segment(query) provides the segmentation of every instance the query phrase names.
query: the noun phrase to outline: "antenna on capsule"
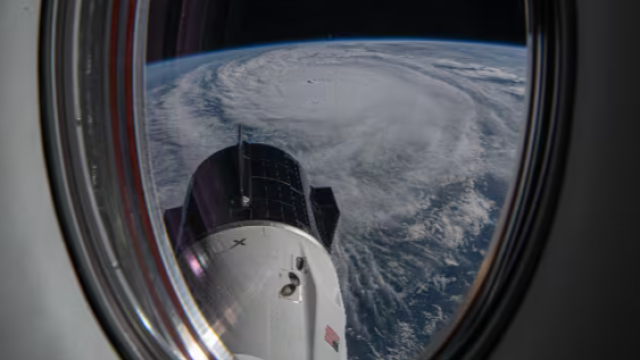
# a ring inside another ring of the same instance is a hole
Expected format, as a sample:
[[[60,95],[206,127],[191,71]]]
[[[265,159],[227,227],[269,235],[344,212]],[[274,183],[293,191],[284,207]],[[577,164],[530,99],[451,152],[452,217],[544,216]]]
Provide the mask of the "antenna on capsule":
[[[242,207],[247,208],[250,204],[250,199],[248,195],[247,197],[245,186],[244,187],[245,179],[245,167],[244,169],[245,162],[245,158],[244,143],[242,126],[240,123],[238,126],[238,145],[237,143],[238,151],[238,164],[239,178],[238,176],[239,184],[240,196]]]

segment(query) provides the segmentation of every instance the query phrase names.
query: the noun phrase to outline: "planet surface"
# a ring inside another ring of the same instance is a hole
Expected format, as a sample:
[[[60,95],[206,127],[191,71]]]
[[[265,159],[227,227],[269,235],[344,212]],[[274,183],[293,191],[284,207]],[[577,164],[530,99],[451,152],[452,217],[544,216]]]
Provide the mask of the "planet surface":
[[[271,144],[293,155],[307,171],[312,186],[331,186],[342,213],[331,256],[338,273],[347,319],[346,339],[349,359],[411,359],[420,353],[433,337],[451,321],[474,280],[486,252],[515,169],[520,135],[524,122],[527,48],[492,44],[413,40],[355,40],[343,41],[291,43],[218,52],[151,64],[146,67],[146,116],[144,134],[158,206],[162,210],[182,205],[192,172],[208,155],[237,142],[237,127],[241,123],[249,141]]]

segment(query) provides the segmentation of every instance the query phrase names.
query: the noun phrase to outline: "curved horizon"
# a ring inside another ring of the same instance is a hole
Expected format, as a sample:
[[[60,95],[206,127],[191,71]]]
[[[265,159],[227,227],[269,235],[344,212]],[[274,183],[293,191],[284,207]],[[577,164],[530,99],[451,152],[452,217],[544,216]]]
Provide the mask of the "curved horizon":
[[[527,45],[519,45],[511,43],[496,42],[490,41],[468,40],[437,38],[407,37],[366,37],[362,38],[358,37],[348,38],[328,39],[295,40],[269,43],[253,44],[242,46],[228,47],[220,49],[189,54],[146,63],[146,67],[152,67],[176,60],[182,60],[217,54],[232,52],[243,50],[253,50],[278,46],[294,45],[301,44],[328,43],[370,42],[426,42],[449,43],[457,43],[469,45],[495,46],[509,48],[526,49]]]

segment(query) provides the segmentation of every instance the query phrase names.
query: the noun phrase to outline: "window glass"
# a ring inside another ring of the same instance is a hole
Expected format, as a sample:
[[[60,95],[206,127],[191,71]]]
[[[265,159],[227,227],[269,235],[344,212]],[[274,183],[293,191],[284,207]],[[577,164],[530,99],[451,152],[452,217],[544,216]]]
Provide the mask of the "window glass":
[[[416,2],[394,1],[392,6],[360,1],[190,1],[154,0],[150,2],[147,38],[145,148],[149,155],[157,202],[178,259],[203,259],[194,271],[190,265],[182,272],[200,309],[231,352],[262,358],[279,358],[276,341],[279,327],[288,326],[305,350],[319,347],[344,359],[408,359],[417,356],[437,333],[451,322],[474,280],[486,253],[516,165],[518,143],[524,124],[527,60],[523,4],[517,1]],[[319,242],[327,252],[327,263],[314,253],[293,253],[285,238],[259,244],[269,249],[257,251],[251,233],[227,241],[221,234],[229,223],[255,226],[257,220],[289,225]],[[279,257],[292,255],[290,270],[285,259],[272,273],[280,281],[274,291],[265,290],[272,270],[263,256]],[[338,278],[338,292],[322,281],[333,272]],[[218,242],[215,252],[207,251],[204,241]],[[256,344],[272,337],[270,348]],[[311,311],[296,320],[300,308]],[[253,287],[241,285],[250,278]]]

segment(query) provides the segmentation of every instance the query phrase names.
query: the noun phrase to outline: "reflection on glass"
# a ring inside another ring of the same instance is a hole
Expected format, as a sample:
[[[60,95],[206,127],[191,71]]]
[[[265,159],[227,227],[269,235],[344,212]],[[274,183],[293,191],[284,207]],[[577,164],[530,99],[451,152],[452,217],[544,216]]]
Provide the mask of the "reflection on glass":
[[[526,48],[473,43],[425,41],[355,41],[292,43],[219,52],[151,64],[147,68],[147,135],[159,205],[165,217],[184,275],[201,310],[232,352],[267,358],[310,358],[307,352],[317,357],[360,359],[407,359],[416,355],[453,316],[475,276],[487,248],[512,174],[524,104]],[[340,216],[333,243],[311,225],[320,222],[310,185],[331,187]],[[286,226],[261,227],[249,220],[269,220]],[[197,231],[183,236],[184,242],[175,242],[177,232]],[[339,292],[332,289],[333,271],[337,273]],[[279,154],[261,155],[260,148],[271,149]],[[238,139],[238,126],[242,125],[244,138]],[[182,210],[197,204],[199,211]],[[208,159],[228,157],[214,164]],[[253,227],[227,227],[244,223]]]

